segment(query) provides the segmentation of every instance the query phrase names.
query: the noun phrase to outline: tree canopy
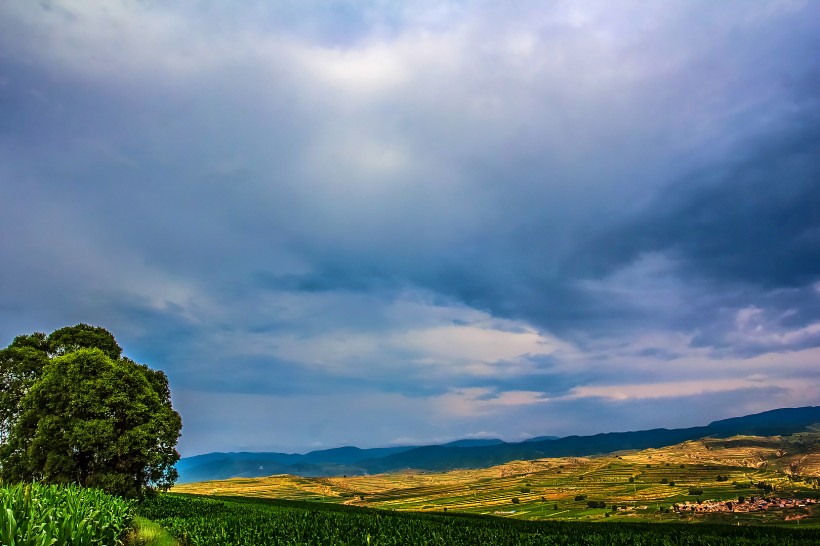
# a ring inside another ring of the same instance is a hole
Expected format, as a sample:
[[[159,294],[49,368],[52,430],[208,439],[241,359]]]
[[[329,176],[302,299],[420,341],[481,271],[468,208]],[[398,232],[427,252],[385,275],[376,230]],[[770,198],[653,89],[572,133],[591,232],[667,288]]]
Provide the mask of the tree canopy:
[[[141,496],[146,487],[167,488],[178,477],[174,465],[179,458],[176,445],[182,425],[180,415],[172,408],[168,381],[166,375],[122,356],[122,350],[111,333],[102,328],[81,324],[60,329],[47,336],[41,333],[18,337],[0,353],[0,471],[5,481],[37,480],[48,483],[75,483],[126,496]]]

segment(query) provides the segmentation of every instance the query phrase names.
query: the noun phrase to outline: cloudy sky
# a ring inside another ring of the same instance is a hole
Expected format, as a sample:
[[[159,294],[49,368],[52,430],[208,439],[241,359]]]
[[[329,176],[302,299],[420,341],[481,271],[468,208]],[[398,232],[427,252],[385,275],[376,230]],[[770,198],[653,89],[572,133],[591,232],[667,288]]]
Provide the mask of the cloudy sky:
[[[333,446],[440,442],[466,437],[523,437],[693,425],[782,406],[820,405],[820,3],[796,0],[640,1],[295,0],[230,2],[126,0],[10,0],[0,3],[0,345],[20,334],[84,322],[104,326],[115,334],[128,356],[167,372],[184,425],[180,449],[184,456],[216,450],[306,450]]]

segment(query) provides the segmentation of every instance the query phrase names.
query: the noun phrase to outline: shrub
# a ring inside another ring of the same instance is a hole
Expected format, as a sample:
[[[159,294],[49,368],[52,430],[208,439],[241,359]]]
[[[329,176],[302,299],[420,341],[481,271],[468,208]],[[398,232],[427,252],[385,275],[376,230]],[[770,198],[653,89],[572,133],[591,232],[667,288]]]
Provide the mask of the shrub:
[[[760,481],[756,486],[757,488],[762,490],[766,492],[770,492],[773,490],[773,486],[764,482]]]
[[[513,497],[511,500],[512,503],[514,504],[518,504],[520,503],[520,499],[516,497]]]

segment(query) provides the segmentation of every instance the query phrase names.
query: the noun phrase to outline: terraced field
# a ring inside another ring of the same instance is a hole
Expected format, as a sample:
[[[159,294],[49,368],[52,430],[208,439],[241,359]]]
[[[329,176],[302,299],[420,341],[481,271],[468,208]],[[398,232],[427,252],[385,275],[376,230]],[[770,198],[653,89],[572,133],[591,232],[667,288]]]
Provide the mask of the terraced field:
[[[668,510],[675,503],[746,498],[757,496],[820,496],[814,462],[820,452],[820,436],[799,437],[779,438],[738,437],[726,440],[704,440],[663,448],[598,457],[546,459],[514,462],[490,468],[439,473],[411,471],[359,477],[307,478],[280,476],[187,484],[174,488],[175,492],[215,495],[321,501],[397,510],[430,511],[450,511],[502,515],[523,519],[697,519],[710,519],[754,522],[795,520],[803,524],[820,523],[820,505],[753,513],[680,515]],[[607,508],[589,508],[589,501],[602,502]],[[771,490],[763,491],[757,484],[766,484]]]

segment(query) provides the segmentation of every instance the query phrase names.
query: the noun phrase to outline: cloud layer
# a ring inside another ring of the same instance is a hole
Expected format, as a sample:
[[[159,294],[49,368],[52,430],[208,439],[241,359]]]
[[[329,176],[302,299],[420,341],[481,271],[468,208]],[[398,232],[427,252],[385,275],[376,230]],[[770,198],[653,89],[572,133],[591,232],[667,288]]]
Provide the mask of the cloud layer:
[[[819,7],[802,1],[694,3],[521,2],[246,2],[242,7],[170,2],[7,2],[0,9],[0,335],[9,341],[17,334],[81,322],[101,324],[113,331],[131,357],[167,371],[185,426],[181,448],[185,454],[221,449],[303,449],[315,445],[379,445],[411,438],[419,442],[489,434],[515,440],[530,434],[564,434],[692,424],[773,407],[820,403],[820,128]]]

